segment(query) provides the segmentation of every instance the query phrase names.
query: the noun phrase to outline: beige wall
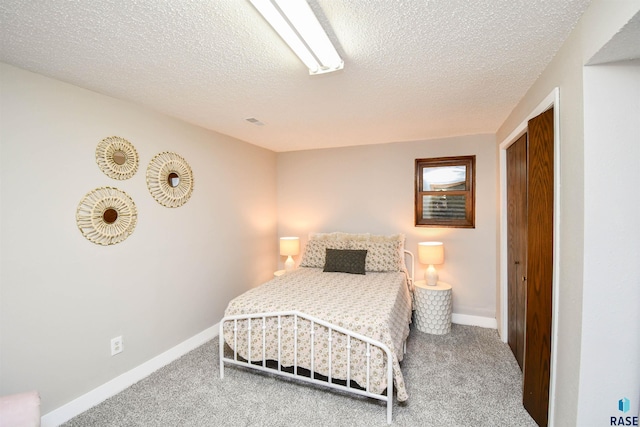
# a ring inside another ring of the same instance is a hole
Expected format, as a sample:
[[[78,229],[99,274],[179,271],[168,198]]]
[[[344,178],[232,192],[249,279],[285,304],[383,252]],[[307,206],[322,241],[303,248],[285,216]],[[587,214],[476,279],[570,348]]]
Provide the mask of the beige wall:
[[[560,89],[559,116],[560,149],[559,200],[559,234],[558,273],[556,309],[557,335],[553,338],[556,345],[555,386],[555,397],[552,402],[554,413],[551,422],[557,426],[578,425],[578,403],[580,394],[593,392],[585,383],[595,377],[595,373],[580,375],[582,336],[590,334],[589,330],[582,330],[583,318],[600,315],[590,309],[583,312],[584,255],[585,251],[585,193],[590,191],[585,185],[585,140],[583,66],[640,8],[640,1],[619,1],[595,0],[551,63],[515,108],[497,133],[497,141],[501,143],[556,86]],[[600,346],[600,352],[611,351]],[[631,159],[618,159],[624,164]]]
[[[530,90],[497,133],[497,141],[502,142],[555,87],[559,87],[560,97],[559,113],[560,123],[558,131],[560,135],[560,174],[555,178],[560,180],[560,204],[559,208],[560,224],[559,242],[560,246],[559,263],[560,267],[557,300],[558,307],[556,320],[558,327],[557,351],[556,412],[556,425],[575,425],[576,400],[579,386],[578,366],[580,347],[582,284],[583,224],[583,142],[582,67],[582,59],[580,50],[575,48],[575,43],[579,43],[575,33],[557,55],[551,64]]]
[[[0,149],[1,179],[0,395],[34,389],[41,392],[43,414],[103,384],[219,322],[229,299],[269,278],[276,265],[276,153],[202,129],[108,97],[8,66],[0,63],[1,81]],[[75,211],[81,198],[94,188],[111,185],[129,193],[138,208],[138,224],[133,234],[120,244],[103,248],[84,239],[75,224]],[[190,201],[178,209],[163,208],[150,196],[145,183],[146,168],[153,155],[166,150],[178,152],[190,163],[196,184]],[[101,173],[95,161],[95,147],[101,139],[116,134],[134,143],[141,161],[137,174],[127,181],[116,181]],[[124,337],[124,353],[110,357],[110,338],[120,335]]]
[[[496,174],[495,135],[475,135],[423,141],[280,153],[278,157],[278,232],[280,236],[289,235],[300,236],[304,245],[309,232],[368,232],[378,234],[405,233],[406,247],[417,255],[417,242],[428,240],[443,240],[445,247],[445,263],[438,267],[440,279],[453,285],[454,293],[454,313],[495,319],[496,303],[495,297],[496,279]],[[475,229],[414,227],[414,171],[416,158],[439,157],[476,154],[476,172],[477,196]],[[418,279],[423,277],[425,266],[416,263]]]
[[[613,415],[638,415],[640,403],[640,309],[640,222],[634,219],[640,218],[640,198],[629,197],[628,186],[611,183],[640,183],[640,60],[586,67],[584,75],[585,90],[585,190],[585,236],[582,341],[580,387],[578,406],[578,425],[586,425],[592,420],[600,420],[602,425]],[[632,412],[624,414],[615,410],[618,400],[624,397],[630,400]]]

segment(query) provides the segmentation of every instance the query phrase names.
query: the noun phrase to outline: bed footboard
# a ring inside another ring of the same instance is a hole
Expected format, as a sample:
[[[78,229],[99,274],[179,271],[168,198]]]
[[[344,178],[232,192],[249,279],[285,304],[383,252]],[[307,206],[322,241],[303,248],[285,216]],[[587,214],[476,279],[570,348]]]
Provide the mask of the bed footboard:
[[[219,341],[220,377],[224,378],[224,363],[242,366],[249,368],[324,386],[372,398],[387,402],[387,423],[391,424],[392,418],[393,391],[392,352],[385,344],[344,328],[297,311],[286,311],[243,315],[225,316],[220,323]],[[383,352],[386,358],[387,382],[386,395],[370,392],[370,372],[371,352],[372,348],[378,348]],[[329,374],[327,380],[319,379],[314,375],[315,359],[314,349],[315,341],[313,337],[316,325],[326,328]],[[335,362],[332,357],[334,347],[332,335],[337,333],[346,336],[347,359],[346,364],[346,377],[344,385],[333,381],[331,365]],[[306,369],[298,366],[298,323],[302,320],[311,324],[311,331],[310,373],[309,377],[298,371]],[[361,388],[352,386],[351,368],[351,345],[356,342],[363,343],[366,347],[366,384],[360,384]],[[284,318],[293,319],[293,333],[294,361],[292,369],[283,370],[280,357],[283,344],[282,323]],[[268,321],[277,321],[277,335],[278,359],[273,367],[267,366],[267,360],[273,360],[265,355],[266,341],[266,326]],[[225,341],[224,336],[224,330],[226,323],[233,328],[233,357],[225,357],[224,352]],[[238,322],[243,322],[247,324],[247,342],[238,342]],[[238,344],[245,345],[249,356],[245,359],[238,355]],[[252,353],[252,341],[262,338],[262,345],[256,350],[258,354]],[[256,323],[260,325],[256,331]]]

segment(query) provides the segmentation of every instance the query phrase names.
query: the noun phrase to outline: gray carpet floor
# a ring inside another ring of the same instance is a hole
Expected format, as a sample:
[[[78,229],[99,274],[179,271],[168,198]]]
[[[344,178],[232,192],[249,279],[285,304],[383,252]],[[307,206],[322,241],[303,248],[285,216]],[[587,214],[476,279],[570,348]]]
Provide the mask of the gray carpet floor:
[[[69,421],[64,426],[365,426],[386,426],[386,408],[384,402],[346,394],[233,366],[225,368],[225,379],[219,379],[218,339],[215,338],[113,397]],[[522,375],[509,347],[501,342],[495,330],[453,324],[451,333],[443,336],[429,335],[413,329],[407,343],[407,353],[402,365],[410,400],[402,404],[394,402],[393,426],[536,426],[522,405]]]

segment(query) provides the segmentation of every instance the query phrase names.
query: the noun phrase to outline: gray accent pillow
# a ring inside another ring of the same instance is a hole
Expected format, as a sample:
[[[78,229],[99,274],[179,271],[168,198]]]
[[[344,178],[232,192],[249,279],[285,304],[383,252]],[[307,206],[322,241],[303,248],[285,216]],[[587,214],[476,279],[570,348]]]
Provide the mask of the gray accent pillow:
[[[365,274],[365,265],[367,253],[367,250],[339,249],[331,249],[327,248],[326,250],[325,263],[323,272],[340,272],[354,274]]]

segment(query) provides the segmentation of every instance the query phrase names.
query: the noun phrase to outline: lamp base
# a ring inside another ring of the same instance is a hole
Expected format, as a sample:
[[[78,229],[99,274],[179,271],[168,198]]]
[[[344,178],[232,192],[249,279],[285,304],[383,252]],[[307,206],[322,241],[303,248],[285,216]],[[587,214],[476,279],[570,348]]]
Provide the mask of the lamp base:
[[[433,265],[429,265],[429,266],[425,272],[425,278],[426,284],[430,286],[434,286],[438,284],[437,283],[439,278],[437,271]]]
[[[288,272],[292,271],[295,267],[295,263],[292,257],[292,256],[289,255],[284,265],[285,265],[285,271]]]

